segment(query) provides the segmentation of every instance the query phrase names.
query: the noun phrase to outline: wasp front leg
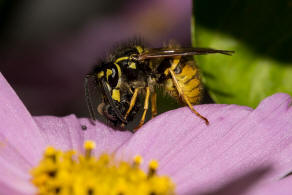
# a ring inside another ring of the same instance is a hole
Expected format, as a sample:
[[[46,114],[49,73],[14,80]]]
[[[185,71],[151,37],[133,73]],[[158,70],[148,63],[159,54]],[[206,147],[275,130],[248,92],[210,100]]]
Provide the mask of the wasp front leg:
[[[128,115],[129,115],[136,103],[137,97],[139,92],[139,88],[136,88],[134,91],[133,96],[131,98],[129,107],[124,117],[125,120],[127,120]],[[121,126],[122,127],[124,128],[125,126],[124,122]]]
[[[131,99],[129,108],[128,109],[124,118],[126,119],[124,120],[126,120],[129,114],[136,103],[137,98],[139,90],[139,88],[136,88],[134,91],[133,95]]]
[[[157,96],[156,92],[155,92],[151,94],[151,104],[152,118],[154,118],[157,114]]]
[[[139,124],[135,129],[136,132],[143,124],[144,124],[146,116],[147,111],[149,107],[150,90],[150,88],[148,87],[146,87],[146,94],[144,104],[144,111]]]

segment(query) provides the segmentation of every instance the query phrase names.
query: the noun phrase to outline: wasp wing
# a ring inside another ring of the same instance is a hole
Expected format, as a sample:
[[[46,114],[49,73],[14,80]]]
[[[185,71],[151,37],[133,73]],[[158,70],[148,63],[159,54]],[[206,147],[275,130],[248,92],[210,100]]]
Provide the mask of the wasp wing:
[[[221,50],[206,48],[162,48],[154,48],[146,51],[138,56],[138,60],[152,59],[157,58],[162,58],[169,57],[182,56],[201,55],[209,54],[213,54],[217,53],[227,55],[232,55],[234,52],[235,51]]]
[[[101,90],[96,81],[96,77],[93,75],[89,75],[91,74],[87,75],[86,76],[84,80],[85,97],[85,101],[87,105],[91,120],[92,123],[95,123],[92,121],[98,120],[96,119],[101,118],[97,116],[101,115],[97,112],[97,106],[103,102],[101,92],[102,94]]]

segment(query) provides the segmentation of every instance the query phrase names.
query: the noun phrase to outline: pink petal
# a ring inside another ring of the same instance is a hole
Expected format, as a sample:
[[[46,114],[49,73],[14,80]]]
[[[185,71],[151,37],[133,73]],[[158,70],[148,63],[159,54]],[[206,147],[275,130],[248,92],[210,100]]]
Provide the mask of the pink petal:
[[[115,151],[115,150],[132,136],[132,133],[128,132],[115,131],[109,127],[99,122],[94,125],[91,124],[88,119],[77,119],[74,114],[66,117],[55,117],[51,116],[33,117],[41,130],[40,132],[46,141],[48,145],[51,145],[55,147],[63,150],[67,150],[74,149],[78,151],[83,151],[83,144],[85,140],[91,140],[95,141],[96,145],[95,154],[97,155],[106,152],[110,153]],[[86,126],[87,130],[82,130],[82,126]]]
[[[292,177],[290,175],[289,177],[276,181],[271,184],[266,184],[258,186],[257,188],[252,190],[250,193],[250,195],[291,195],[292,189],[292,184],[291,186],[292,181]]]
[[[36,190],[30,185],[29,186],[23,185],[19,185],[19,184],[12,186],[6,185],[8,184],[2,183],[0,181],[0,194],[7,195],[30,195],[35,194]],[[17,187],[17,188],[15,187],[16,185]]]
[[[123,144],[132,137],[133,134],[127,131],[117,131],[101,123],[97,122],[95,126],[94,126],[90,123],[88,119],[80,119],[80,124],[87,126],[87,130],[83,133],[84,140],[91,140],[95,141],[96,144],[95,155],[98,155],[105,152],[110,153],[114,152]]]
[[[28,168],[26,167],[33,162],[38,159],[42,152],[40,148],[44,148],[45,142],[42,138],[37,126],[29,113],[18,97],[2,75],[0,74],[0,115],[0,122],[1,126],[0,133],[0,138],[1,146],[0,157],[4,157],[4,154],[6,160],[13,164],[15,163],[19,166],[22,167],[18,162],[23,162],[23,167]]]
[[[205,193],[215,191],[235,181],[239,181],[244,186],[251,186],[259,180],[262,183],[268,183],[280,178],[287,173],[292,166],[292,148],[290,143],[292,143],[292,109],[288,107],[292,99],[286,94],[276,94],[264,100],[254,111],[249,108],[233,105],[200,105],[195,107],[199,112],[210,120],[210,125],[206,126],[204,122],[193,114],[186,108],[171,111],[156,118],[144,126],[125,144],[118,151],[118,155],[128,158],[133,155],[140,154],[144,157],[146,162],[152,158],[157,159],[160,163],[160,173],[170,175],[174,180],[177,185],[177,190],[179,194],[188,194]],[[256,179],[251,184],[251,177]]]
[[[24,194],[35,194],[36,190],[34,186],[29,182],[30,177],[28,173],[28,172],[21,171],[21,170],[8,162],[2,159],[0,159],[0,163],[1,167],[0,172],[0,194],[10,195],[17,194],[17,195]]]
[[[62,150],[67,150],[74,149],[78,151],[82,150],[83,138],[80,122],[79,124],[79,121],[74,114],[69,116],[64,117],[44,116],[38,117],[34,117],[34,119],[39,128],[41,133],[44,140],[46,140],[47,145],[50,145]]]

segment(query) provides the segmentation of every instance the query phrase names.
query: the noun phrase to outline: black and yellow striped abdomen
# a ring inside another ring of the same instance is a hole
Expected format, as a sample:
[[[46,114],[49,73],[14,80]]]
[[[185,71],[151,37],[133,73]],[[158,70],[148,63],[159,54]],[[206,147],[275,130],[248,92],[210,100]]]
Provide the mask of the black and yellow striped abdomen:
[[[180,59],[180,61],[174,70],[175,76],[176,80],[177,79],[178,83],[184,94],[189,100],[191,104],[197,104],[200,102],[201,98],[202,90],[202,86],[198,69],[194,66],[194,61],[190,60],[189,61],[183,60]],[[183,101],[180,97],[179,93],[176,88],[173,82],[173,78],[169,78],[164,82],[164,87],[168,94],[173,97],[182,101]]]

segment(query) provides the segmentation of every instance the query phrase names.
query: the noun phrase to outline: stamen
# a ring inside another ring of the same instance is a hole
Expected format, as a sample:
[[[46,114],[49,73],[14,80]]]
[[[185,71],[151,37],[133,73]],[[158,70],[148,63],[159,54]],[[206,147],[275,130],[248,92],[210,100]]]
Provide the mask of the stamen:
[[[142,164],[143,160],[143,159],[140,155],[136,155],[133,160],[133,167],[138,167]]]
[[[44,195],[48,194],[53,195],[59,194],[66,195],[105,195],[109,194],[116,195],[130,195],[134,194],[141,195],[148,195],[152,194],[159,195],[173,195],[175,187],[170,178],[166,176],[158,176],[156,172],[158,168],[158,162],[154,160],[150,161],[149,166],[149,170],[147,174],[139,167],[143,161],[142,157],[138,155],[134,157],[132,163],[115,160],[113,155],[104,154],[97,158],[93,156],[92,152],[95,147],[95,143],[92,141],[85,141],[84,146],[85,154],[83,155],[72,150],[64,152],[56,149],[50,146],[45,150],[43,158],[40,162],[39,165],[31,170],[32,177],[32,182],[38,189],[38,195]]]
[[[47,158],[49,158],[54,161],[56,161],[56,158],[57,152],[52,146],[48,146],[45,151],[44,157],[45,156]]]
[[[158,162],[154,160],[151,160],[149,164],[148,178],[149,177],[151,177],[156,174],[156,171],[158,167]]]
[[[88,158],[91,156],[91,153],[94,148],[95,150],[95,146],[96,147],[94,142],[92,141],[85,141],[84,145],[85,153],[85,157]]]
[[[56,154],[56,149],[55,151],[54,147],[50,146],[48,146],[45,151],[45,155],[48,156],[52,156]]]

